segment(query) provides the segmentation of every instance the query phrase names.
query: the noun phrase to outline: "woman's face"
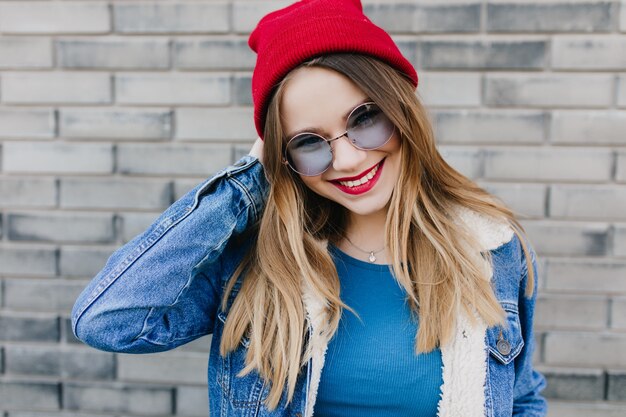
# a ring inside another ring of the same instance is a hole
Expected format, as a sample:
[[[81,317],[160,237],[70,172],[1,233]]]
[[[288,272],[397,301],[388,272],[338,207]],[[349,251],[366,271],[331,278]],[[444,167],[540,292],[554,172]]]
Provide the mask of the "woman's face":
[[[353,214],[362,215],[378,214],[385,212],[400,172],[400,141],[395,130],[390,140],[383,146],[374,150],[362,150],[353,146],[345,136],[332,142],[333,158],[331,166],[322,174],[315,176],[300,176],[303,182],[314,192],[343,206]],[[283,129],[288,140],[300,131],[315,132],[327,138],[334,138],[346,132],[346,122],[349,114],[356,106],[372,100],[347,77],[334,71],[318,67],[303,67],[293,72],[285,87],[280,105]]]

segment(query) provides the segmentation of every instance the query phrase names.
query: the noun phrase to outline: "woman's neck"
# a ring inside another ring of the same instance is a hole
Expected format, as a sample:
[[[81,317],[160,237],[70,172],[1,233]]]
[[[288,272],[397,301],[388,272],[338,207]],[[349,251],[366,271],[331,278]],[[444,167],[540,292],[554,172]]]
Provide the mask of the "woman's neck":
[[[358,259],[370,262],[375,259],[373,263],[382,264],[390,263],[386,248],[385,233],[386,211],[381,210],[375,213],[366,215],[362,215],[351,213],[350,214],[344,237],[339,243],[338,247],[347,254]]]

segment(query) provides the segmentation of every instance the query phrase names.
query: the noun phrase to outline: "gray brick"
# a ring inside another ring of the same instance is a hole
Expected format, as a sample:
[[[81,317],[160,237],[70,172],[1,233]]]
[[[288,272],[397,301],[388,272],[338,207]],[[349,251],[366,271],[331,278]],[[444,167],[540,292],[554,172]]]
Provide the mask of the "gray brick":
[[[626,350],[626,335],[616,334],[600,334],[592,332],[585,333],[567,332],[551,332],[546,335],[546,344],[545,353],[546,363],[552,365],[623,367],[626,363],[626,355],[623,354]]]
[[[208,404],[207,387],[188,386],[178,386],[176,393],[176,414],[179,415],[193,417],[206,417],[206,410],[208,410]]]
[[[487,30],[491,32],[609,32],[611,29],[612,1],[592,2],[549,1],[543,2],[513,1],[511,2],[490,2],[487,6]]]
[[[233,161],[237,161],[243,157],[243,156],[248,155],[253,145],[253,141],[249,141],[239,144],[239,143],[234,145],[233,148]]]
[[[76,299],[85,286],[85,283],[62,280],[40,279],[21,279],[6,279],[4,284],[5,302],[5,306],[15,311],[34,312],[50,312],[69,315],[69,314]]]
[[[69,413],[65,411],[57,413],[47,412],[25,411],[10,411],[7,415],[7,417],[102,417],[101,414],[75,413]]]
[[[32,69],[49,68],[53,66],[52,49],[52,44],[50,38],[32,37],[21,37],[3,36],[0,40],[0,70],[5,68],[14,69],[18,68],[22,69]]]
[[[58,319],[55,317],[48,318],[10,315],[4,314],[0,316],[0,340],[7,341],[30,342],[58,342],[60,333]]]
[[[3,107],[0,111],[0,138],[25,138],[44,139],[53,138],[55,134],[55,119],[53,109],[37,108],[26,109],[10,108]]]
[[[423,4],[417,4],[407,1],[402,2],[365,4],[364,9],[365,14],[376,24],[390,32],[431,33],[456,32],[461,33],[476,32],[480,31],[480,11],[481,7],[479,2],[466,1],[467,4],[438,4],[434,2]]]
[[[613,403],[613,404],[594,402],[590,403],[572,402],[565,402],[551,401],[548,410],[547,417],[623,417],[626,410],[626,405]]]
[[[103,73],[53,72],[24,72],[22,73],[4,73],[1,79],[2,100],[7,103],[28,104],[47,104],[51,103],[72,104],[103,104],[112,102],[110,75]]]
[[[621,257],[626,257],[626,224],[615,224],[613,247],[614,255]]]
[[[57,142],[53,143],[33,142],[5,142],[3,146],[2,159],[2,168],[6,172],[43,173],[64,173],[107,174],[112,172],[113,164],[112,145],[101,143],[86,144],[82,143],[69,143]]]
[[[180,199],[184,195],[192,189],[197,185],[204,180],[194,179],[179,179],[174,182],[174,191],[173,199],[176,200]]]
[[[42,346],[5,346],[5,370],[6,374],[52,376],[64,378],[79,378],[103,380],[113,379],[115,374],[115,363],[113,354],[81,349],[69,349],[59,346],[46,347]]]
[[[0,207],[54,207],[56,204],[56,183],[54,179],[50,178],[7,177],[0,179]]]
[[[9,239],[19,241],[63,242],[74,243],[105,243],[112,242],[114,238],[113,221],[112,215],[108,214],[71,212],[55,213],[9,213],[7,225]]]
[[[485,151],[485,177],[491,179],[558,180],[605,181],[611,179],[611,169],[612,155],[610,150],[602,149],[538,148],[493,148]]]
[[[107,260],[113,251],[111,248],[90,248],[82,246],[73,247],[69,246],[65,246],[61,248],[60,259],[60,272],[62,276],[69,277],[92,277],[100,271],[104,266]]]
[[[545,213],[546,191],[546,186],[542,184],[521,184],[485,182],[481,181],[479,185],[502,200],[506,205],[520,215],[534,217],[544,217]]]
[[[547,379],[547,387],[542,393],[546,398],[555,399],[584,401],[597,400],[604,400],[604,394],[605,380],[603,370],[599,369],[559,368],[554,367],[552,368],[547,367],[539,369]]]
[[[623,208],[626,207],[626,187],[610,185],[552,185],[550,196],[550,217],[595,219],[606,221],[610,219],[615,219],[622,220],[626,219],[626,213]]]
[[[613,35],[615,36],[588,37],[590,36],[564,37],[557,37],[553,39],[552,48],[552,67],[558,69],[574,69],[579,70],[583,69],[614,70],[621,70],[626,69],[626,40],[623,36]]]
[[[622,108],[626,107],[626,75],[622,75],[618,77],[617,82],[618,86],[617,87],[617,105]],[[626,6],[622,9],[626,10]]]
[[[608,320],[607,315],[608,308],[607,307],[608,302],[606,297],[579,295],[565,295],[543,294],[538,297],[536,305],[534,324],[537,329],[582,330],[601,330],[606,328]],[[538,242],[535,238],[534,242]]]
[[[47,33],[51,34],[62,33],[107,33],[110,29],[109,11],[105,1],[65,1],[61,2],[39,1],[24,1],[16,2],[2,1],[0,5],[0,31],[7,33]]]
[[[587,108],[606,107],[611,105],[613,101],[613,76],[601,74],[510,74],[494,74],[486,76],[486,84],[485,101],[489,106],[536,107],[582,107]]]
[[[123,213],[121,216],[121,238],[124,243],[129,241],[133,238],[141,233],[149,227],[158,217],[159,213]]]
[[[165,39],[134,38],[130,39],[126,38],[78,39],[61,39],[56,42],[57,59],[60,66],[66,68],[85,68],[90,69],[94,68],[113,69],[164,69],[169,67],[169,41]]]
[[[93,208],[112,209],[116,208],[139,209],[166,209],[171,202],[171,189],[169,181],[144,179],[133,179],[114,177],[116,178],[62,178],[60,184],[60,206],[64,208]]]
[[[123,381],[138,381],[183,384],[206,384],[206,371],[208,364],[208,358],[206,354],[202,353],[188,353],[182,354],[178,352],[165,352],[151,355],[118,355],[117,362],[117,378]]]
[[[551,129],[552,139],[552,143],[566,143],[586,145],[601,144],[609,144],[622,145],[626,144],[626,111],[593,111],[570,110],[566,111],[557,111],[553,113]]]
[[[420,45],[420,56],[422,66],[427,69],[542,69],[546,63],[546,41],[467,41],[457,40],[453,41],[443,40],[433,40],[431,41],[423,41]]]
[[[614,261],[605,259],[601,260],[577,260],[573,259],[565,260],[549,259],[547,263],[547,268],[545,282],[545,288],[550,291],[573,292],[583,292],[587,294],[622,294],[626,293],[626,262],[620,261]]]
[[[193,1],[178,1],[174,4],[169,4],[157,1],[137,3],[114,3],[114,25],[115,31],[123,33],[192,33],[196,32],[211,33],[222,33],[228,31],[230,18],[229,3],[225,1],[199,2]]]
[[[176,110],[177,130],[175,137],[176,139],[217,141],[242,140],[246,139],[250,140],[258,136],[255,129],[252,108],[182,108]]]
[[[465,143],[469,144],[484,143],[538,144],[544,142],[546,135],[546,128],[548,117],[546,113],[538,111],[480,110],[474,111],[470,110],[448,110],[434,112],[437,140],[447,143]]]
[[[64,387],[63,396],[64,407],[69,410],[79,410],[115,413],[131,413],[141,415],[167,415],[173,413],[173,391],[169,388],[156,386],[152,387],[118,384],[108,384],[110,385],[67,382]]]
[[[255,66],[256,55],[248,46],[246,39],[204,39],[206,38],[193,39],[183,38],[175,41],[173,53],[175,66],[182,69],[251,69]]]
[[[61,406],[60,403],[60,390],[59,384],[48,382],[26,381],[23,382],[19,381],[0,381],[0,403],[4,409],[16,409],[16,408],[36,410],[59,410]]]
[[[121,144],[118,150],[118,169],[121,173],[130,174],[175,175],[199,175],[208,176],[230,163],[230,147],[223,145],[204,145],[200,144],[194,145],[189,144],[181,145],[165,145],[161,146],[136,144]]]
[[[194,340],[192,342],[188,343],[176,348],[176,352],[187,352],[204,353],[207,358],[210,350],[212,339],[212,335],[207,335]]]
[[[626,182],[626,151],[618,151],[617,154],[617,161],[616,174],[615,174],[617,182]]]
[[[611,328],[617,329],[626,330],[626,297],[614,297],[611,302]]]
[[[116,75],[116,97],[118,102],[126,104],[178,104],[182,105],[197,104],[216,104],[223,105],[230,103],[231,89],[231,83],[230,76],[226,74],[162,73],[146,73],[142,74],[132,73]]]
[[[608,386],[607,399],[610,401],[626,401],[626,371],[613,371],[609,370],[608,375]]]
[[[417,41],[413,38],[399,37],[397,36],[392,38],[398,47],[402,55],[410,62],[415,66],[418,61],[417,55],[418,49],[418,45]]]
[[[0,248],[0,274],[6,275],[37,276],[55,276],[57,260],[56,250],[52,248],[46,248],[26,247],[20,246],[14,247],[3,245]]]
[[[448,106],[475,107],[480,105],[481,101],[481,78],[479,74],[447,73],[428,73],[420,74],[418,93],[422,99],[423,103],[429,107],[438,106]]]
[[[482,156],[480,150],[469,147],[459,147],[441,146],[439,149],[440,153],[447,163],[467,177],[474,179],[480,177],[482,170]]]
[[[66,343],[70,345],[85,345],[81,340],[77,339],[73,332],[72,328],[71,319],[69,318],[65,318],[61,320],[63,320],[64,326],[64,330],[62,335],[63,339],[62,340]]]
[[[172,120],[171,111],[167,109],[147,109],[121,108],[65,108],[60,110],[60,136],[67,138],[94,139],[144,139],[148,140],[161,139],[170,139],[172,132]]]
[[[600,256],[606,256],[608,253],[609,241],[609,225],[605,223],[582,223],[566,222],[544,221],[524,221],[523,225],[532,241],[535,242],[534,247],[537,252],[541,255]]]
[[[621,3],[619,21],[619,27],[621,32],[626,32],[626,7],[624,7],[624,2],[622,1]]]
[[[245,105],[251,106],[253,102],[251,91],[251,75],[246,74],[242,75],[238,74],[234,76],[233,83],[233,95],[234,99],[233,101],[235,105]]]
[[[244,33],[248,33],[253,30],[260,19],[267,14],[278,9],[285,7],[293,2],[289,0],[278,1],[274,0],[269,0],[261,2],[255,0],[250,1],[237,1],[232,3],[233,11],[233,27],[236,32]]]

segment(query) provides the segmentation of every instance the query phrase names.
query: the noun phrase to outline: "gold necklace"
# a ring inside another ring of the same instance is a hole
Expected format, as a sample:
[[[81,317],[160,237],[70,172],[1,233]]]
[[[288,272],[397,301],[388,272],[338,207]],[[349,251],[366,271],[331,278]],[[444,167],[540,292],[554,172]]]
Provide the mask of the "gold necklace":
[[[384,250],[386,247],[386,245],[381,248],[381,249],[374,251],[370,251],[364,250],[359,247],[352,242],[347,236],[345,236],[346,240],[355,248],[360,251],[366,254],[368,254],[368,259],[370,263],[374,263],[377,259],[375,255],[380,252]]]

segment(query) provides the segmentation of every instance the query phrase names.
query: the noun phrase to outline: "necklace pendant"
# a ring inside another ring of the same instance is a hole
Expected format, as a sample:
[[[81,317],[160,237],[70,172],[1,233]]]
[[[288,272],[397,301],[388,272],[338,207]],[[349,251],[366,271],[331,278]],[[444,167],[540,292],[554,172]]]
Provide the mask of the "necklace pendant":
[[[371,251],[369,255],[369,256],[368,260],[369,258],[370,263],[373,263],[377,260],[376,259],[375,255],[373,251]]]

